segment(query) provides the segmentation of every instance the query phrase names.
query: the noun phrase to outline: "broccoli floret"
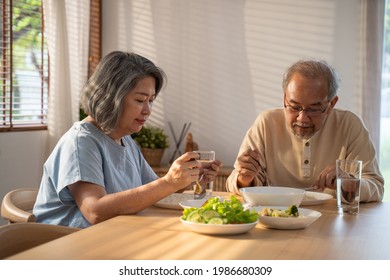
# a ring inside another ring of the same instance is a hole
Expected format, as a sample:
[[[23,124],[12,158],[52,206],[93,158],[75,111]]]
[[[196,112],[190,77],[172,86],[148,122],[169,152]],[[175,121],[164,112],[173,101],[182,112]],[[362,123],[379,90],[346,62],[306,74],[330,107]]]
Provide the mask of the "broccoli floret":
[[[286,213],[290,216],[295,216],[295,217],[299,216],[299,214],[298,209],[296,205],[291,205],[286,211]]]

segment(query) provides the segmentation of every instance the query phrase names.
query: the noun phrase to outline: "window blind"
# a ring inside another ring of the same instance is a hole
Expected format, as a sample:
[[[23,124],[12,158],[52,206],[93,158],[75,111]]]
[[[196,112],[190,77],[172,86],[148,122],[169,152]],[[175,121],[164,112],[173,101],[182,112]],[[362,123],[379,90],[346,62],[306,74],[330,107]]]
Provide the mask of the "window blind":
[[[0,131],[11,131],[22,130],[43,129],[47,129],[48,79],[49,74],[48,63],[48,55],[44,37],[43,16],[42,4],[40,0],[1,0],[0,12],[2,15],[0,37],[1,35],[0,53],[1,57],[0,66],[0,75],[1,79],[0,92]]]
[[[90,77],[94,71],[101,58],[101,23],[102,25],[101,18],[101,0],[91,0],[90,5],[90,27],[89,50],[89,58],[88,77]]]

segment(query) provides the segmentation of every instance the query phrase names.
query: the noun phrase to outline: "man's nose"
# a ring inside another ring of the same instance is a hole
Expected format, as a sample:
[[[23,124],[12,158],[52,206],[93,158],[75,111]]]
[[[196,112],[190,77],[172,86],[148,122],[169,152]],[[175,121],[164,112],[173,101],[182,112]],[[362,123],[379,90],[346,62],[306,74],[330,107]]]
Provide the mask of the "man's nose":
[[[299,111],[297,118],[297,120],[306,120],[310,119],[310,118],[306,110],[303,110]]]

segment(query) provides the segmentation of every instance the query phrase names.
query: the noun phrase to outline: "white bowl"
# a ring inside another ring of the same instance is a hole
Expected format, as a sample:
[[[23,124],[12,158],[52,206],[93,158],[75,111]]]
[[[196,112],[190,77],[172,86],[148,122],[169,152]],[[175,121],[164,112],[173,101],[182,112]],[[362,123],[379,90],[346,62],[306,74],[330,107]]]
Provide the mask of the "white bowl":
[[[174,193],[162,199],[153,205],[162,208],[172,209],[181,210],[183,209],[180,203],[191,199],[194,197],[194,193]],[[211,195],[206,195],[204,199],[203,198],[204,201],[213,196]]]
[[[192,200],[187,200],[179,203],[179,204],[183,209],[190,208],[201,208],[203,204],[208,200],[206,199],[201,199],[197,200],[191,199]]]
[[[240,189],[241,194],[246,202],[253,206],[270,206],[274,205],[281,206],[288,206],[295,205],[298,207],[301,203],[303,199],[305,192],[304,190],[295,188],[288,187],[270,186],[256,186],[254,187],[249,187]]]
[[[201,208],[203,205],[209,198],[204,198],[202,199],[192,199],[180,202],[179,204],[183,209],[190,208]],[[221,197],[218,197],[220,202],[222,202],[225,200]]]

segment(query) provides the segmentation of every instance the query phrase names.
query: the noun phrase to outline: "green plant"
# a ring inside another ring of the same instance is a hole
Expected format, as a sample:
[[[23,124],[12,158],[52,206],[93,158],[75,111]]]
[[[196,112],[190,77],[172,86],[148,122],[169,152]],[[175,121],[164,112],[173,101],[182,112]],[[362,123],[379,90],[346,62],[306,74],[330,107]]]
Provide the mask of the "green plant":
[[[164,130],[158,127],[150,126],[144,126],[140,131],[132,135],[133,139],[143,148],[160,149],[168,148],[169,146],[169,141],[168,137],[165,133]]]
[[[87,117],[89,115],[87,114],[86,114],[82,108],[79,108],[79,119],[80,121]]]

